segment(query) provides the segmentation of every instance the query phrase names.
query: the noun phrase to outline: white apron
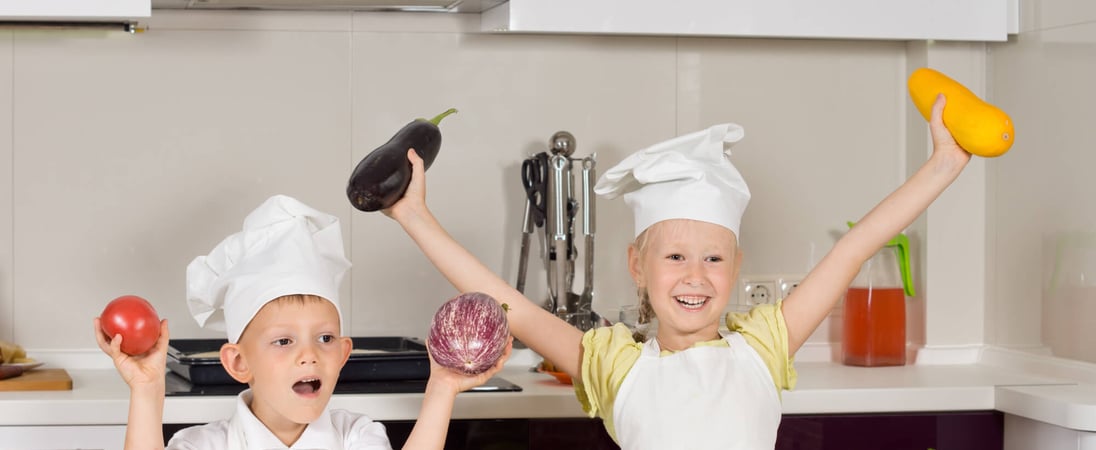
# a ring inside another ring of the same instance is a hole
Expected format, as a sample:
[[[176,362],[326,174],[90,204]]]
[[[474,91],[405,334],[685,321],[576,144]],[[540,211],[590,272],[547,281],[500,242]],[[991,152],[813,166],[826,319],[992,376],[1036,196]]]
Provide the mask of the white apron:
[[[615,400],[613,418],[618,442],[623,450],[717,449],[770,450],[774,448],[782,411],[776,388],[767,367],[753,348],[737,333],[729,333],[724,336],[730,347],[695,347],[664,357],[659,356],[660,350],[656,340],[652,339],[644,344],[641,355],[622,383]]]

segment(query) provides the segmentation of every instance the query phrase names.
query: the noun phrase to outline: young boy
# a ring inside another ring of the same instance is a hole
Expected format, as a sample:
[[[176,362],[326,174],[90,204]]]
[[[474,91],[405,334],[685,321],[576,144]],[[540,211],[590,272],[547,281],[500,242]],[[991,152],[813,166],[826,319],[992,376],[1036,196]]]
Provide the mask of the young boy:
[[[179,431],[167,445],[172,449],[320,448],[325,449],[391,449],[384,426],[361,414],[327,408],[340,372],[352,349],[351,339],[345,336],[338,303],[338,286],[351,263],[345,259],[338,219],[281,194],[270,198],[244,220],[243,230],[224,239],[209,255],[196,258],[187,268],[188,306],[201,326],[225,329],[229,341],[220,350],[221,363],[233,378],[250,386],[238,398],[234,417]],[[144,355],[130,356],[120,351],[122,336],[106,337],[96,317],[93,324],[100,348],[109,355],[131,391],[125,449],[163,448],[162,420],[165,389],[164,369],[169,336],[167,320],[162,320],[160,337],[154,347]],[[501,369],[510,349],[492,370],[474,377],[463,376],[431,362],[431,370],[419,418],[404,448],[442,449],[456,394],[481,384]]]

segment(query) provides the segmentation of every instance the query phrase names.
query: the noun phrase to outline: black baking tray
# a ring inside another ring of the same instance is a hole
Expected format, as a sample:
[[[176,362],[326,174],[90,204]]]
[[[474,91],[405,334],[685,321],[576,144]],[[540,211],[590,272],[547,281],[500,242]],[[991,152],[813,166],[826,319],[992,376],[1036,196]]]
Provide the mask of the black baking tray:
[[[345,382],[341,379],[335,387],[334,394],[379,394],[424,393],[428,380],[382,380]],[[166,396],[235,396],[249,386],[239,383],[227,384],[198,385],[190,383],[175,373],[170,372],[166,373]],[[469,392],[522,392],[522,387],[500,377],[492,377],[483,384],[469,390]]]
[[[377,337],[351,337],[354,349],[340,374],[339,382],[425,380],[429,378],[429,361],[426,346],[420,339],[408,337],[381,336]],[[166,367],[193,385],[235,385],[240,384],[228,375],[220,361],[218,352],[227,339],[170,339]]]

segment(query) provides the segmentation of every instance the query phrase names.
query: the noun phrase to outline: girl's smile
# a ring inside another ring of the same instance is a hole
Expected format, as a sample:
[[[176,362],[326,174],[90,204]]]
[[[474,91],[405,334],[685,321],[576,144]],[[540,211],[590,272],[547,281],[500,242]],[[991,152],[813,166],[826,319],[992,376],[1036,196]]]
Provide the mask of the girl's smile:
[[[708,304],[710,297],[705,296],[687,295],[682,295],[673,297],[679,304],[683,308],[687,311],[695,311],[699,310]]]

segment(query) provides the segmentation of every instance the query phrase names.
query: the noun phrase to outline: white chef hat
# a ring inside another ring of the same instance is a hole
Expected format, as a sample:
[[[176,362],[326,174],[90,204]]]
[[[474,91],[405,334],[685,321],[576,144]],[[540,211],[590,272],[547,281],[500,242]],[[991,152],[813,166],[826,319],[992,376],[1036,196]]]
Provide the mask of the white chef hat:
[[[731,145],[744,137],[744,129],[737,124],[726,123],[674,138],[637,151],[606,172],[596,183],[595,192],[609,199],[623,195],[626,204],[633,209],[636,237],[656,222],[671,219],[690,219],[708,222],[726,227],[739,236],[741,218],[750,199],[750,193],[745,181],[729,159]]]
[[[187,304],[194,318],[203,327],[226,330],[229,342],[236,343],[247,324],[267,302],[285,295],[302,294],[319,296],[333,303],[340,316],[340,335],[343,326],[339,307],[338,292],[342,277],[352,264],[344,256],[343,242],[338,218],[312,208],[291,197],[276,194],[267,200],[245,218],[242,231],[228,236],[207,255],[195,258],[187,267]]]

